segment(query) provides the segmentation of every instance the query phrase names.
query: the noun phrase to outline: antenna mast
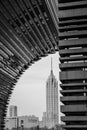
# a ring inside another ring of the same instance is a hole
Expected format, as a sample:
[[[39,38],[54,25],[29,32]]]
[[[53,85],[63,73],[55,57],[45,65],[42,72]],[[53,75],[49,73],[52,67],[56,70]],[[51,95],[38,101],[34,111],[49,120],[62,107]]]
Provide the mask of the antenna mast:
[[[53,60],[51,55],[51,71],[53,71]]]

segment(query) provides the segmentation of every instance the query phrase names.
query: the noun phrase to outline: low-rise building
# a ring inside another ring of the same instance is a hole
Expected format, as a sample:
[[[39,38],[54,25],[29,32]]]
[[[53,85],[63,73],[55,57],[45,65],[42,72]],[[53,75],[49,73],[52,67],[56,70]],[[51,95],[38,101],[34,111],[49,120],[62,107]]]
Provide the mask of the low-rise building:
[[[18,122],[19,122],[18,126],[21,127],[28,128],[35,127],[39,125],[39,118],[33,115],[31,116],[22,116],[18,117]]]
[[[8,117],[10,118],[6,118],[5,121],[5,130],[12,130],[13,128],[17,128],[17,118],[15,117]]]
[[[8,130],[12,130],[14,128],[24,128],[29,129],[27,128],[37,127],[39,124],[39,118],[33,115],[31,116],[24,116],[14,117],[6,118],[5,123],[6,121],[5,126],[5,130],[8,129]]]

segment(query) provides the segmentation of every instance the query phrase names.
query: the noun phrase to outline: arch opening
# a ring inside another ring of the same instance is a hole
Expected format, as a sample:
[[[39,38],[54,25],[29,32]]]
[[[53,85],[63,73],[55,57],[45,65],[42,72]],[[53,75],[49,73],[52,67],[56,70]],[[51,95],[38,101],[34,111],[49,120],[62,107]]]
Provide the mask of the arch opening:
[[[26,115],[28,116],[32,114],[32,115],[36,115],[35,116],[40,118],[40,120],[42,120],[42,116],[43,112],[46,112],[46,82],[48,78],[49,74],[50,76],[51,66],[51,56],[52,55],[53,58],[53,72],[55,76],[57,79],[58,80],[59,78],[58,73],[59,75],[58,68],[58,53],[54,54],[52,54],[42,59],[31,66],[24,74],[20,79],[17,84],[10,100],[11,100],[10,105],[17,105],[18,107],[18,117],[22,116],[26,116]],[[58,99],[59,101],[59,96]],[[59,112],[58,113],[59,115]]]

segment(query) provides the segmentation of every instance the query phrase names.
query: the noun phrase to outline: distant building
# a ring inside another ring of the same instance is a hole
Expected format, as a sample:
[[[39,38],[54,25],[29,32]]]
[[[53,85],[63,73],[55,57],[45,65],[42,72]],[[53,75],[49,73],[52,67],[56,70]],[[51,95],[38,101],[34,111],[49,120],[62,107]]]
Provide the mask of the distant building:
[[[43,125],[48,127],[49,128],[55,127],[55,125],[58,125],[58,82],[55,77],[53,73],[52,64],[52,58],[51,61],[51,71],[46,83],[46,112],[43,113],[42,121],[43,123],[42,122]]]
[[[53,73],[52,64],[52,58],[51,60],[51,69],[50,76],[49,76],[47,81],[46,84],[46,106],[47,120],[47,124],[48,128],[55,127],[53,126],[58,125],[58,82],[55,77]]]
[[[10,130],[14,129],[17,128],[15,129],[20,128],[28,128],[37,127],[39,124],[39,118],[33,115],[29,116],[17,116],[17,106],[15,106],[11,105],[9,108],[9,118],[8,116],[5,120],[5,130],[8,130],[6,129]]]
[[[15,106],[11,105],[9,108],[9,117],[17,117],[17,106]]]
[[[5,123],[5,130],[7,129],[11,130],[15,128],[17,129],[18,128],[25,128],[26,129],[39,126],[39,118],[33,115],[31,116],[22,116],[16,117],[12,118],[14,117],[8,118],[6,118]]]
[[[45,112],[43,112],[42,121],[39,121],[39,127],[42,128],[47,127],[47,113]]]
[[[43,118],[42,116],[43,126],[47,126],[47,113],[45,112],[43,112]]]
[[[18,125],[19,127],[24,128],[28,128],[35,127],[39,125],[39,118],[33,115],[31,116],[19,116],[18,119],[18,123],[19,121]]]
[[[10,118],[6,118],[5,121],[5,130],[12,130],[13,128],[17,128],[17,117],[8,117]]]

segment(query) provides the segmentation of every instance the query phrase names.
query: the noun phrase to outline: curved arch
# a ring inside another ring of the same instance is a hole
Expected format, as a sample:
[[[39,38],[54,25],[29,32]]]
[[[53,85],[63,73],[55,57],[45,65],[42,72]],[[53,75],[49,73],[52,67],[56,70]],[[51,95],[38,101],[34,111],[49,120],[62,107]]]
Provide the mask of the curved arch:
[[[55,51],[58,51],[58,22],[56,17],[57,13],[57,7],[55,10],[54,6],[56,5],[55,2],[51,2],[43,0],[44,1],[38,0],[1,0],[0,3],[0,128],[3,130],[4,128],[4,122],[6,114],[6,112],[10,96],[15,85],[18,80],[25,70],[36,61],[37,61],[43,57],[47,56],[50,53],[55,53]],[[53,14],[53,18],[52,16],[51,14]]]

